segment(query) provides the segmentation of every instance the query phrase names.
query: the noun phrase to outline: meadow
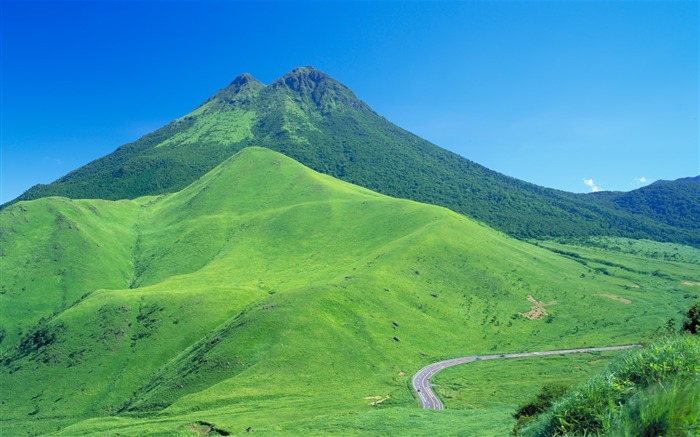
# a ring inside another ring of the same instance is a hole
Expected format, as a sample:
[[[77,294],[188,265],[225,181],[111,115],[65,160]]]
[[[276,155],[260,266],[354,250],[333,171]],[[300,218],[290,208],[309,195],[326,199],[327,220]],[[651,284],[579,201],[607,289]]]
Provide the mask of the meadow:
[[[463,434],[500,435],[501,423],[523,397],[537,391],[540,380],[522,381],[534,364],[505,362],[451,370],[438,376],[447,411],[422,411],[409,385],[412,374],[428,363],[460,356],[647,342],[669,323],[677,323],[700,290],[693,248],[681,259],[668,260],[603,248],[540,240],[537,244],[521,241],[446,209],[384,196],[315,172],[278,153],[259,148],[247,148],[178,193],[119,201],[48,198],[14,204],[2,210],[3,274],[0,282],[3,328],[0,407],[1,427],[7,435],[210,435],[255,432],[282,434]],[[584,371],[560,379],[573,383],[586,377],[606,356],[552,357],[537,364],[549,375],[577,365]],[[505,395],[521,383],[524,387],[517,397]],[[499,374],[502,385],[487,392]]]

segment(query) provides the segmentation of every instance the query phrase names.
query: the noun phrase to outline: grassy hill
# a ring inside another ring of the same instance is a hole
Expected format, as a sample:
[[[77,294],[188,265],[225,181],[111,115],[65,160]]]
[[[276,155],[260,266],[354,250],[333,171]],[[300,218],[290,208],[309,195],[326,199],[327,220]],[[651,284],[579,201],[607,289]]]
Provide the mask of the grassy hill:
[[[2,344],[0,424],[3,434],[110,435],[188,435],[242,433],[249,427],[260,433],[319,434],[473,433],[497,435],[509,416],[503,407],[467,415],[463,411],[423,412],[409,387],[412,373],[432,361],[463,355],[631,343],[648,338],[662,323],[683,313],[697,282],[697,265],[682,261],[650,260],[652,268],[636,255],[621,253],[609,265],[569,253],[558,242],[542,248],[518,240],[443,208],[392,198],[322,175],[274,151],[247,147],[178,193],[116,201],[49,198],[17,203],[0,211],[3,273],[0,285]]]
[[[700,247],[700,232],[696,225],[688,226],[688,220],[669,219],[663,210],[640,209],[621,198],[611,203],[589,195],[577,195],[534,185],[500,174],[432,144],[400,128],[377,114],[341,83],[310,67],[296,69],[266,86],[247,74],[242,75],[189,114],[134,142],[120,147],[114,152],[70,173],[51,184],[35,186],[18,198],[24,201],[53,195],[74,198],[131,199],[146,195],[156,195],[181,190],[219,164],[232,154],[249,146],[261,146],[278,151],[318,171],[387,195],[448,207],[520,238],[599,235],[672,241]],[[693,211],[700,208],[698,196],[672,197],[665,203],[676,204],[675,210]],[[674,210],[667,213],[682,217]],[[696,192],[700,182],[694,181]]]

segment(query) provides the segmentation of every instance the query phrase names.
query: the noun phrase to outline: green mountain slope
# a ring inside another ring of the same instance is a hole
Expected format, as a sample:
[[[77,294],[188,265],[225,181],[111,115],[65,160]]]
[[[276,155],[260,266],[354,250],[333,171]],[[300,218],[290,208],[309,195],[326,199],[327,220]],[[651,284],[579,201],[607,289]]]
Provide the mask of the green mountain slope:
[[[242,432],[247,428],[285,434],[426,433],[441,429],[483,430],[471,416],[447,412],[440,417],[420,411],[409,387],[411,374],[428,363],[455,356],[637,342],[670,318],[676,317],[685,307],[698,266],[666,261],[634,262],[632,268],[619,258],[604,271],[597,264],[515,240],[447,209],[391,198],[317,173],[280,154],[262,148],[246,148],[177,194],[118,201],[49,198],[14,204],[0,211],[3,273],[0,282],[3,338],[0,372],[0,425],[7,436],[55,432],[60,435],[194,435],[206,428],[213,433]],[[510,428],[508,412],[503,409],[478,416]]]
[[[374,112],[345,86],[311,67],[296,69],[266,86],[245,73],[191,113],[146,136],[70,173],[51,184],[34,186],[18,199],[26,200],[55,195],[76,198],[131,199],[141,196],[178,191],[206,173],[233,153],[249,146],[260,146],[278,151],[316,170],[388,195],[444,206],[477,219],[517,237],[605,235],[655,239],[700,246],[700,234],[695,227],[687,228],[684,222],[671,222],[610,202],[599,202],[590,196],[573,194],[541,187],[502,175],[432,144],[396,126]],[[700,201],[695,197],[670,200],[687,204],[686,209],[697,209]]]
[[[700,230],[700,202],[700,176],[684,178],[673,181],[658,181],[645,187],[626,193],[612,192],[595,194],[602,202],[606,202],[630,213],[650,217],[660,222],[673,226],[696,231]]]

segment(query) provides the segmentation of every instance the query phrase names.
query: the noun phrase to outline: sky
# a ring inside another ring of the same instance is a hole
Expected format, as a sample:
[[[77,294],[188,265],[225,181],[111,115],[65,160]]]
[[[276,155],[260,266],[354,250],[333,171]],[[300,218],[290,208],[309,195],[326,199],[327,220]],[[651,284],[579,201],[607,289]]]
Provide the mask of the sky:
[[[700,1],[262,1],[0,1],[0,204],[13,199],[35,184],[49,182],[184,115],[245,71],[267,84],[296,67],[311,65],[345,84],[376,111],[394,123],[442,147],[501,173],[544,186],[574,192],[605,190],[628,191],[661,179],[670,180],[700,174],[699,111]]]

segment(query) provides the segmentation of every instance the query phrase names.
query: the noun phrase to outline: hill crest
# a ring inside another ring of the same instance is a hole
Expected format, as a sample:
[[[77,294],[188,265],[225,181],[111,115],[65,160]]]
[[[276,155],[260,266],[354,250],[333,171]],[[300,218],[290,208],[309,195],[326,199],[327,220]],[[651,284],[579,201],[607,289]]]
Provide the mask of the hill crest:
[[[260,146],[277,151],[317,171],[387,195],[444,206],[520,238],[605,235],[670,241],[699,246],[700,236],[696,229],[686,227],[683,221],[669,221],[590,196],[573,194],[538,186],[500,174],[430,143],[391,123],[376,113],[343,84],[312,67],[302,67],[293,70],[266,86],[248,74],[241,75],[192,112],[132,143],[120,147],[113,153],[73,171],[51,184],[34,186],[16,200],[24,200],[56,195],[73,198],[121,199],[179,191],[241,149],[251,146]],[[683,198],[684,209],[700,206],[700,200]]]

